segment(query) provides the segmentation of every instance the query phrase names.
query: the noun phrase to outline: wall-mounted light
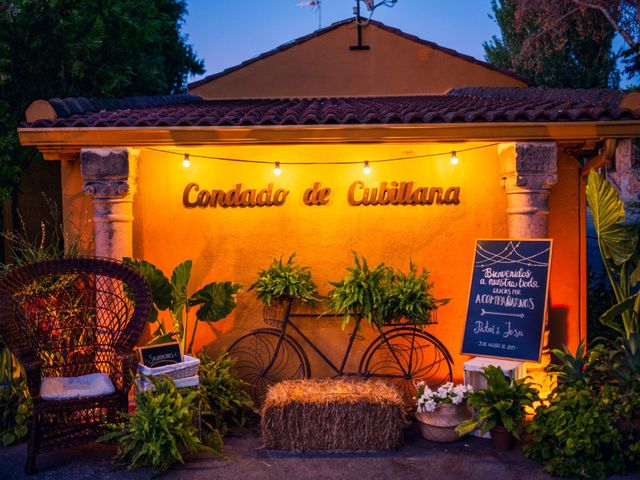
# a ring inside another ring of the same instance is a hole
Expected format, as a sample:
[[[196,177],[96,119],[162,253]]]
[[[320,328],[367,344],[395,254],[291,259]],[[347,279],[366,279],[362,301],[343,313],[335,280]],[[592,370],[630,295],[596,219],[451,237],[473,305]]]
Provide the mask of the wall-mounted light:
[[[281,173],[280,162],[276,160],[273,172],[276,175],[280,175]]]
[[[366,175],[369,175],[371,172],[371,168],[369,164],[369,161],[364,161],[363,173]]]
[[[457,156],[456,151],[452,151],[451,153],[451,157],[450,161],[452,165],[457,165],[459,162],[459,160]]]
[[[188,153],[185,153],[184,156],[182,163],[183,167],[188,168],[190,165],[190,158]]]

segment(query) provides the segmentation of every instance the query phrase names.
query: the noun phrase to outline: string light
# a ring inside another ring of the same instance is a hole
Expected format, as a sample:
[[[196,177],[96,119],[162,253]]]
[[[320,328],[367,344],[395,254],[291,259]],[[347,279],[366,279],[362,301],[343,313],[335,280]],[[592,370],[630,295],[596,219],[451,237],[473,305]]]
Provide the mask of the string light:
[[[451,155],[451,163],[455,165],[458,161],[457,153],[489,148],[499,145],[499,141],[490,144],[475,146],[455,151],[449,151],[402,157],[397,157],[369,160],[365,161],[365,165],[369,164],[409,160],[433,157],[438,157],[447,155]],[[244,158],[232,158],[217,156],[211,156],[195,154],[188,154],[159,148],[147,147],[146,150],[158,152],[167,154],[184,156],[183,165],[187,166],[186,164],[190,157],[213,160],[241,163],[260,164],[272,164],[273,160],[263,160]],[[362,164],[363,160],[355,160],[351,161],[319,161],[297,162],[286,162],[285,165],[339,165]],[[280,171],[280,163],[278,160],[275,164],[274,173],[276,173],[276,169]]]
[[[371,168],[369,165],[369,161],[365,161],[363,171],[365,175],[369,175],[371,172]]]
[[[190,165],[190,157],[188,153],[185,153],[184,156],[182,163],[183,167],[188,168]]]
[[[280,175],[281,173],[280,162],[276,160],[273,172],[276,175]]]

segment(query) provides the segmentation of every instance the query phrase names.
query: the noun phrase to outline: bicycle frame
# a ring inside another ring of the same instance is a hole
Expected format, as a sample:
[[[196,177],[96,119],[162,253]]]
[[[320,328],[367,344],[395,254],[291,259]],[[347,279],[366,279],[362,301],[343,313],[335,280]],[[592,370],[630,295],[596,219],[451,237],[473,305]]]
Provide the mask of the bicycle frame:
[[[283,338],[286,333],[287,326],[291,326],[296,333],[303,339],[306,344],[310,346],[317,355],[335,372],[337,376],[360,376],[359,372],[345,372],[344,369],[349,358],[361,321],[361,317],[356,317],[354,328],[350,335],[348,344],[345,351],[340,367],[336,366],[319,347],[315,345],[311,339],[302,332],[300,328],[291,321],[291,318],[313,318],[318,316],[311,314],[291,314],[288,309],[281,331]],[[333,315],[323,315],[328,317],[339,318],[343,315]]]

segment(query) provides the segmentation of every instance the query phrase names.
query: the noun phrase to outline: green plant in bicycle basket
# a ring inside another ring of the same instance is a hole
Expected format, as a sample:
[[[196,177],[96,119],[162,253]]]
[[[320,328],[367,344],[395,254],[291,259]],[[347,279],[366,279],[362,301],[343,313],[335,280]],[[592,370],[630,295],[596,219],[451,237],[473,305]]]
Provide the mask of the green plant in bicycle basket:
[[[172,380],[168,377],[161,378],[147,377],[153,385],[151,389],[136,392],[136,412],[132,415],[123,415],[123,422],[107,425],[108,432],[97,440],[103,442],[117,440],[118,449],[113,462],[128,465],[128,470],[148,466],[155,472],[164,472],[177,463],[184,463],[183,454],[193,454],[200,450],[206,450],[221,456],[221,452],[202,444],[197,435],[193,416],[197,408],[199,391],[195,390],[185,394],[176,389]]]
[[[382,318],[388,322],[398,321],[404,319],[416,325],[421,325],[431,323],[431,313],[437,308],[448,303],[451,299],[436,299],[431,292],[433,285],[428,282],[429,273],[424,267],[420,273],[415,265],[411,260],[408,274],[398,270],[391,272],[387,279],[386,299],[382,307]]]
[[[249,287],[249,290],[255,290],[257,295],[258,300],[266,306],[270,306],[274,303],[292,301],[313,304],[319,300],[316,286],[312,279],[311,273],[307,267],[300,266],[295,260],[295,253],[293,253],[285,263],[282,256],[278,259],[274,259],[271,265],[266,269],[259,271],[257,280]]]
[[[450,299],[436,299],[431,292],[433,285],[428,281],[429,273],[423,268],[420,273],[412,261],[408,273],[393,269],[382,263],[370,268],[367,260],[354,253],[354,265],[347,267],[347,274],[342,280],[330,283],[334,288],[329,294],[329,309],[337,313],[344,313],[343,328],[347,325],[351,316],[360,315],[368,320],[370,324],[380,327],[387,323],[404,319],[416,325],[421,325],[430,321],[432,311],[441,305],[448,303]]]
[[[391,271],[390,267],[382,263],[370,268],[367,261],[364,257],[360,257],[354,252],[354,265],[347,267],[347,275],[341,280],[329,283],[335,288],[329,292],[329,309],[334,312],[344,314],[342,325],[343,330],[348,324],[351,316],[361,316],[367,319],[370,324],[382,325],[383,320],[382,316],[383,306],[388,295],[388,287],[386,281]]]
[[[228,316],[236,307],[235,295],[243,286],[228,281],[222,282],[211,282],[189,296],[187,289],[188,283],[191,276],[192,260],[186,260],[174,268],[170,280],[154,265],[146,261],[128,258],[122,260],[139,271],[149,284],[152,292],[154,306],[150,322],[158,324],[152,343],[159,343],[168,341],[176,337],[180,340],[185,353],[191,353],[195,339],[197,328],[200,322],[216,322]],[[169,310],[173,326],[173,331],[167,331],[159,317],[158,311]],[[197,307],[195,322],[189,332],[189,314],[193,308]]]

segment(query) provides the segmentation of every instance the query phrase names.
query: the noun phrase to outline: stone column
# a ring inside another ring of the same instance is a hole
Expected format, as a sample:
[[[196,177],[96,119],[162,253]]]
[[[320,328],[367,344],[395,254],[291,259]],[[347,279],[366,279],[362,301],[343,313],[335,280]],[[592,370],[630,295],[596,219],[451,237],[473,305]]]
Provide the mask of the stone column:
[[[500,145],[499,152],[503,173],[502,180],[507,196],[507,210],[508,234],[510,238],[548,238],[548,218],[549,212],[548,199],[551,187],[557,183],[557,146],[555,142],[530,142],[528,143],[513,143]],[[528,370],[540,370],[550,363],[550,354],[548,342],[549,336],[549,326],[547,321],[544,334],[541,363],[535,363],[527,364]]]
[[[133,197],[136,189],[136,176],[137,156],[135,151],[124,149],[105,149],[82,149],[81,154],[81,174],[84,179],[83,188],[84,193],[92,197],[93,208],[95,255],[117,259],[132,256]]]
[[[507,215],[509,236],[513,238],[547,238],[548,234],[547,222],[549,213],[548,200],[550,188],[557,183],[557,145],[553,142],[538,142],[536,143],[514,143],[501,145],[499,150],[503,173],[502,180],[507,196]]]

